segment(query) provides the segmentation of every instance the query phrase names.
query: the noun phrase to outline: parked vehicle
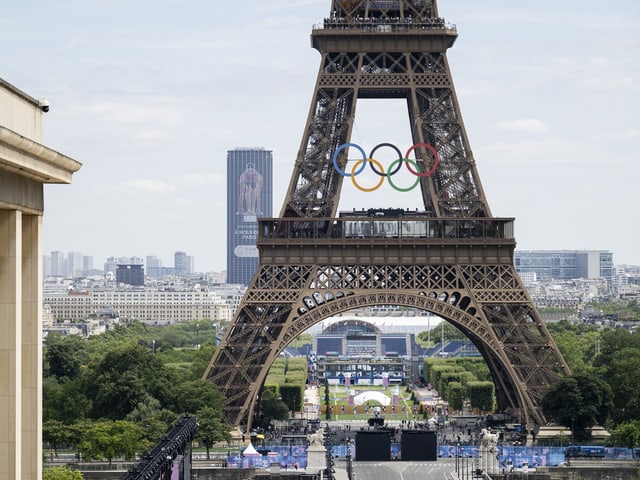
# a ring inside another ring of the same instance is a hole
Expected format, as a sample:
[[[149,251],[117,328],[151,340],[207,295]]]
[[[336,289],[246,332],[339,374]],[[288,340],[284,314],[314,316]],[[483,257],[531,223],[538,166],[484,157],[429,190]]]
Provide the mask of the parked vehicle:
[[[570,458],[582,457],[591,458],[604,458],[606,453],[605,451],[605,447],[601,446],[568,446],[565,451],[565,457]]]

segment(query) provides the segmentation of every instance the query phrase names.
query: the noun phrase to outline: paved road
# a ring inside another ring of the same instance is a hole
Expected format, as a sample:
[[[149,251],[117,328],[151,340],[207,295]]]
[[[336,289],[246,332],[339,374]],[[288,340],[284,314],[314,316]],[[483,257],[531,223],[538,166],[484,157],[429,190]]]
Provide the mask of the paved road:
[[[405,462],[401,461],[379,462],[353,462],[354,469],[355,480],[422,480],[426,479],[433,480],[451,480],[455,474],[455,459],[441,458],[434,462]]]

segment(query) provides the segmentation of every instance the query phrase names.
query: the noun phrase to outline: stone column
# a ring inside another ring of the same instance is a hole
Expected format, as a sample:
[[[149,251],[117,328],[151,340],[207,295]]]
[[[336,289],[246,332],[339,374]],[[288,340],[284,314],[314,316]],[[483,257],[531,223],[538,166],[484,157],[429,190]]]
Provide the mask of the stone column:
[[[0,210],[0,319],[2,331],[0,335],[0,433],[0,477],[9,480],[17,480],[22,478],[21,469],[21,450],[22,380],[21,369],[22,358],[20,347],[22,340],[21,320],[22,316],[21,307],[21,290],[18,286],[21,282],[21,252],[22,216],[20,212],[12,210]]]
[[[41,416],[42,357],[40,345],[41,339],[41,245],[42,216],[28,215],[15,210],[0,210],[0,326],[2,330],[0,334],[0,433],[0,478],[10,480],[32,480],[41,478],[42,471]]]
[[[42,327],[42,216],[23,214],[22,220],[22,377],[22,479],[41,479],[43,457],[42,450]]]

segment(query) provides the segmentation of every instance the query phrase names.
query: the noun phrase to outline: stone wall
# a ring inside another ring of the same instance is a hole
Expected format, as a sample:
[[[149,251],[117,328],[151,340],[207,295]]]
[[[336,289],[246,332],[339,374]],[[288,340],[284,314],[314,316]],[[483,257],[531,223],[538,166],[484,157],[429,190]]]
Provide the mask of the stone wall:
[[[619,463],[608,465],[583,467],[560,467],[548,468],[543,471],[539,469],[536,473],[514,472],[508,474],[492,475],[493,480],[600,480],[604,479],[611,480],[638,480],[639,476],[639,465],[635,462],[630,462],[626,464]]]

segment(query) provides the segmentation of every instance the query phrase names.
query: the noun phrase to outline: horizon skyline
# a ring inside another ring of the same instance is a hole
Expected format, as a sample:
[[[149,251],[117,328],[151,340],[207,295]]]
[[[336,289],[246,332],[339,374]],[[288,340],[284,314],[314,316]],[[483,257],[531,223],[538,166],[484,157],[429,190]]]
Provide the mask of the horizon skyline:
[[[34,98],[48,98],[51,110],[43,116],[43,144],[84,164],[69,185],[45,185],[43,251],[89,249],[97,259],[150,250],[159,258],[169,258],[176,244],[196,258],[200,271],[220,271],[226,269],[226,174],[224,164],[227,152],[239,146],[257,146],[273,151],[274,215],[280,211],[297,156],[319,67],[320,54],[309,45],[310,32],[330,14],[330,0],[230,2],[221,16],[218,4],[196,0],[84,2],[56,3],[27,0],[8,4],[0,13],[0,39],[5,47],[1,77]],[[439,0],[438,14],[457,28],[458,38],[446,54],[473,156],[493,216],[515,218],[515,237],[521,250],[575,247],[580,250],[610,250],[620,264],[640,264],[635,241],[635,223],[630,216],[640,175],[640,125],[634,112],[640,110],[640,63],[636,59],[640,44],[640,1],[613,0],[604,8],[593,0],[540,1],[534,4],[503,1]],[[358,99],[351,141],[367,150],[382,142],[392,143],[403,151],[413,144],[406,103]],[[366,195],[345,181],[340,194],[339,211],[373,207],[424,207],[419,191],[399,194],[387,186]]]
[[[515,248],[514,254],[520,252],[592,252],[611,252],[615,260],[615,253],[607,249],[519,249]],[[131,259],[138,258],[143,260],[143,265],[147,267],[146,259],[150,257],[153,257],[161,261],[161,267],[165,268],[174,268],[176,265],[165,265],[164,260],[154,255],[136,256],[129,256],[125,255],[117,256],[110,255],[104,260],[104,265],[108,264],[107,260],[111,258],[116,259]],[[43,254],[43,258],[50,257],[52,252],[62,252],[65,256],[65,261],[69,254],[77,253],[90,258],[95,259],[95,255],[87,255],[81,251],[54,250]],[[201,273],[205,274],[212,273],[221,273],[226,272],[226,268],[219,270],[198,270],[197,265],[197,259],[189,254],[188,257],[193,257],[195,266],[193,273]],[[613,266],[640,267],[640,263],[617,263],[614,259]],[[177,250],[173,253],[188,253],[183,250]],[[94,267],[92,270],[100,270]]]

